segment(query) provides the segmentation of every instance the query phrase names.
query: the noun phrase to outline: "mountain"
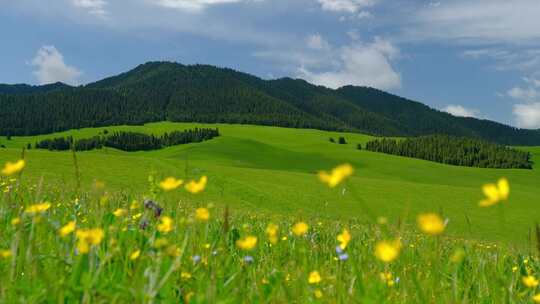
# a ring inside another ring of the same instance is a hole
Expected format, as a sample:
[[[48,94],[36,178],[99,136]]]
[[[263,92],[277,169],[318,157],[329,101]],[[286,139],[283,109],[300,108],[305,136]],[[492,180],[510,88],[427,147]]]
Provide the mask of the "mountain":
[[[24,84],[6,85],[8,84],[0,84],[0,94],[24,94],[41,93],[45,93],[53,91],[71,88],[69,85],[59,82],[39,86],[35,86]]]
[[[27,135],[42,134],[76,128],[124,124],[139,124],[163,120],[217,123],[244,123],[289,127],[358,132],[386,136],[412,136],[436,134],[443,134],[481,138],[494,142],[511,145],[540,145],[540,130],[527,130],[515,128],[491,121],[457,117],[430,108],[423,104],[371,88],[348,86],[336,90],[314,85],[300,79],[285,78],[274,80],[266,80],[234,70],[206,65],[185,65],[168,62],[150,62],[139,66],[130,71],[80,87],[71,87],[60,83],[47,86],[10,85],[0,85],[0,135]]]

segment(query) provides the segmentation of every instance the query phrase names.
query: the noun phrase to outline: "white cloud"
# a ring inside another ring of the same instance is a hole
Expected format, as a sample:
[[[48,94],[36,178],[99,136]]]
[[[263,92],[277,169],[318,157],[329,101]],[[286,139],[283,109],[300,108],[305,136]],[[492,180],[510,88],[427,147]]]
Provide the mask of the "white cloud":
[[[330,47],[328,42],[319,34],[315,34],[309,36],[306,41],[307,41],[307,46],[312,49],[316,50],[320,50],[327,49]]]
[[[513,108],[513,112],[516,118],[516,122],[518,126],[522,128],[533,129],[540,129],[540,101],[535,103],[525,104],[515,104]]]
[[[73,5],[76,7],[80,8],[87,9],[90,14],[95,15],[102,18],[107,17],[108,13],[105,8],[108,4],[105,0],[71,0]]]
[[[420,38],[428,38],[461,39],[477,43],[496,42],[515,42],[534,41],[540,38],[540,18],[540,1],[532,0],[509,1],[505,0],[455,0],[442,2],[438,5],[429,5],[419,10],[415,17],[416,24],[409,34],[415,34]]]
[[[442,110],[452,115],[462,117],[477,117],[478,111],[478,110],[469,109],[464,107],[460,105],[448,105]]]
[[[36,67],[36,69],[33,73],[37,77],[39,84],[44,84],[58,82],[58,81],[70,84],[78,84],[78,78],[82,75],[81,71],[74,67],[67,65],[64,61],[63,55],[53,46],[43,46],[38,51],[36,55],[32,60],[31,65]]]
[[[522,79],[526,85],[525,87],[516,86],[508,90],[506,94],[511,98],[519,102],[513,106],[513,114],[514,114],[517,126],[523,128],[529,128],[536,129],[540,128],[540,79],[526,77]]]
[[[338,12],[356,13],[363,8],[371,6],[375,4],[377,0],[318,0],[323,10]]]
[[[156,3],[157,5],[169,8],[177,9],[181,10],[194,12],[198,12],[203,10],[209,6],[213,5],[224,4],[236,3],[245,1],[247,0],[158,0]]]
[[[390,62],[399,54],[399,50],[388,41],[380,38],[376,38],[372,43],[363,43],[359,41],[354,42],[350,45],[335,49],[330,50],[331,56],[337,59],[337,67],[326,70],[315,69],[304,66],[299,68],[299,76],[313,83],[326,86],[332,88],[338,88],[347,85],[368,86],[385,89],[397,88],[401,86],[401,77],[394,69]]]

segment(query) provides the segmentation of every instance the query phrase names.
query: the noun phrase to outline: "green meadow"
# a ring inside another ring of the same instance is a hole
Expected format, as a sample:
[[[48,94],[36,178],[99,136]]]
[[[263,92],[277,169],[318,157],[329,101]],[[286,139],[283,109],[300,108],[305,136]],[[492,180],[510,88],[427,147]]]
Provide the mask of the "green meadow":
[[[109,149],[76,153],[81,186],[89,190],[95,181],[104,182],[108,191],[143,195],[148,188],[148,178],[151,174],[158,180],[170,176],[186,179],[207,175],[210,181],[204,195],[193,198],[182,192],[171,194],[176,201],[189,200],[202,204],[211,203],[218,207],[230,206],[232,212],[255,211],[261,214],[276,214],[301,218],[320,217],[328,220],[374,222],[380,217],[387,217],[391,223],[414,224],[416,215],[423,212],[436,212],[449,220],[446,236],[501,243],[530,251],[536,246],[532,228],[540,218],[540,172],[537,165],[533,170],[508,170],[459,167],[359,150],[356,144],[367,142],[372,137],[359,134],[245,125],[173,123],[164,122],[147,124],[143,126],[122,126],[83,129],[31,137],[14,137],[10,140],[0,139],[7,149],[0,149],[0,163],[20,159],[23,147],[40,139],[71,135],[75,138],[91,137],[106,129],[110,132],[121,130],[157,134],[196,127],[218,127],[221,133],[220,137],[202,143],[182,145],[151,152],[125,152]],[[71,152],[55,152],[31,149],[24,152],[27,163],[22,179],[37,185],[41,183],[59,185],[66,189],[74,189],[76,185],[74,160]],[[481,189],[482,184],[495,182],[502,177],[508,178],[511,188],[510,200],[492,208],[480,208],[477,203],[483,196]],[[316,174],[320,170],[328,170],[342,163],[350,163],[355,169],[354,175],[345,183],[334,189],[328,189],[319,182]],[[533,154],[536,163],[540,163],[540,147],[524,147]],[[330,143],[329,138],[344,136],[349,144],[343,145]]]

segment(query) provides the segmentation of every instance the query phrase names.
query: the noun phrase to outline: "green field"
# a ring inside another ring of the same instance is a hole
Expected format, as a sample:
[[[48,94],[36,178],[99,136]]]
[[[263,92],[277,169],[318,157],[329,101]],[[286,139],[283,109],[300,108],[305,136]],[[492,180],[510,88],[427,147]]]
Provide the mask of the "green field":
[[[299,217],[317,216],[344,221],[353,218],[363,221],[374,221],[377,217],[386,216],[393,222],[413,222],[418,212],[435,211],[449,219],[448,235],[506,243],[529,249],[534,246],[530,230],[535,222],[540,220],[540,172],[536,166],[534,170],[503,170],[459,167],[357,150],[356,145],[372,138],[366,135],[245,125],[214,125],[179,123],[153,123],[142,126],[124,126],[78,130],[32,137],[14,137],[9,141],[1,137],[0,144],[6,145],[8,149],[0,149],[0,164],[18,159],[21,153],[21,148],[40,139],[69,135],[79,138],[92,137],[102,130],[126,130],[158,134],[168,131],[199,127],[218,127],[222,136],[203,143],[183,145],[157,151],[128,153],[111,149],[77,153],[83,187],[90,188],[94,180],[104,181],[110,191],[123,191],[127,193],[144,193],[148,187],[148,177],[152,172],[158,179],[171,175],[180,178],[195,178],[203,174],[209,176],[209,184],[205,195],[196,199],[220,206],[227,204],[234,210],[245,210]],[[68,188],[76,186],[72,153],[28,150],[25,157],[28,163],[22,178],[38,183],[42,177],[47,184],[61,184]],[[512,185],[509,202],[493,208],[480,208],[476,205],[482,197],[481,186],[485,183],[494,182],[501,177],[507,177]],[[315,175],[318,170],[326,170],[345,162],[351,163],[357,171],[342,187],[332,190],[322,186]],[[345,145],[331,144],[328,139],[344,135],[349,144]],[[533,152],[536,163],[540,163],[540,148],[522,148]],[[187,195],[178,193],[178,199],[185,199]]]

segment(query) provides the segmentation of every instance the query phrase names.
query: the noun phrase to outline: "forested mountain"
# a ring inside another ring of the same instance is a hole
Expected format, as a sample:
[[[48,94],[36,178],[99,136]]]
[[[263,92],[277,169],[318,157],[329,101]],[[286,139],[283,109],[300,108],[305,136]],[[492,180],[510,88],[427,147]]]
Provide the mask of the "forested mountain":
[[[60,82],[38,86],[35,86],[24,84],[6,85],[8,84],[0,84],[0,94],[4,93],[5,94],[26,94],[39,93],[43,93],[70,88],[70,86]]]
[[[62,84],[37,87],[0,85],[0,135],[26,135],[47,133],[75,128],[125,124],[139,124],[161,120],[178,121],[240,123],[358,132],[388,136],[410,136],[440,134],[481,138],[502,144],[523,145],[540,145],[540,130],[522,130],[496,123],[472,118],[459,118],[430,108],[422,104],[370,88],[348,86],[335,90],[313,85],[303,80],[286,78],[274,80],[264,80],[254,76],[229,69],[203,65],[188,66],[169,62],[149,62],[128,72],[80,87],[72,87]]]

